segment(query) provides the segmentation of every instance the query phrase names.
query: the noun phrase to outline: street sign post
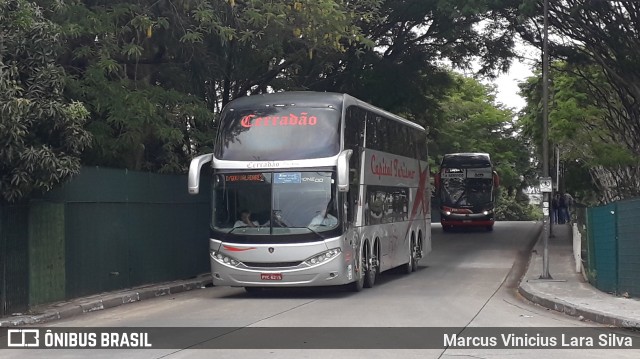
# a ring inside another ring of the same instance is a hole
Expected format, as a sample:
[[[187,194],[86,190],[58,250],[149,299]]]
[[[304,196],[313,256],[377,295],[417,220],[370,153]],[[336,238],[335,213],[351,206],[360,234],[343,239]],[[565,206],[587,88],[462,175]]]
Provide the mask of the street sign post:
[[[547,192],[550,193],[552,192],[553,185],[552,187],[552,181],[551,177],[544,177],[540,178],[540,192],[545,193]]]
[[[543,279],[552,279],[549,273],[548,250],[548,242],[551,231],[550,210],[554,210],[549,206],[550,202],[550,194],[553,190],[553,183],[551,177],[540,177],[540,190],[543,194],[543,225],[544,235],[543,262],[543,273],[540,278]]]

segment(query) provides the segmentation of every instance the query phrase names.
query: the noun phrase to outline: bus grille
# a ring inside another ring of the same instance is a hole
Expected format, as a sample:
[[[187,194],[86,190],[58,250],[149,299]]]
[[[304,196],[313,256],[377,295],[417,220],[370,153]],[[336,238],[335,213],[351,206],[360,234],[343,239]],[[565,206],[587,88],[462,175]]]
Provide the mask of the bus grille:
[[[256,262],[243,262],[244,265],[248,267],[263,268],[285,267],[295,267],[302,263],[301,261],[298,261],[294,262],[270,262],[266,263]]]

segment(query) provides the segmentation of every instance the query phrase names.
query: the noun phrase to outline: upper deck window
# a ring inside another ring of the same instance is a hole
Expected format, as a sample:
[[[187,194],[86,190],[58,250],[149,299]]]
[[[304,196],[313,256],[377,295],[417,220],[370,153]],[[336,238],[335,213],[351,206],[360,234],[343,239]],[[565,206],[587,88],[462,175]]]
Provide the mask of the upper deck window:
[[[340,139],[339,134],[341,113],[336,109],[330,107],[266,106],[259,109],[245,109],[224,111],[215,151],[216,158],[225,160],[246,161],[267,161],[304,159],[330,157],[338,154],[340,147]]]

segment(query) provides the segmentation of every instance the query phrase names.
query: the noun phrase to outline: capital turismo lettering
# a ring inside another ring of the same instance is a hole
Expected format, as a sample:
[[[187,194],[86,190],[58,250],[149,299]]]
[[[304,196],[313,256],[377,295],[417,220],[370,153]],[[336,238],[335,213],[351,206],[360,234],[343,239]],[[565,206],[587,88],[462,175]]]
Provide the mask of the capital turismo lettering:
[[[411,179],[415,178],[416,172],[415,170],[408,168],[405,162],[398,159],[394,159],[390,161],[387,161],[384,156],[379,159],[374,153],[371,157],[371,172],[379,178],[383,176],[395,177],[402,178]]]

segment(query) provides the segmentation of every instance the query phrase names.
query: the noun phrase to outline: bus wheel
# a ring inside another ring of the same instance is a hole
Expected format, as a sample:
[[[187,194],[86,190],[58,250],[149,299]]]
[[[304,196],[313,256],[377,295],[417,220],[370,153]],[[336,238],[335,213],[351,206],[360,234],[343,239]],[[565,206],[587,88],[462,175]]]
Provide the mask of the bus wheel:
[[[406,274],[410,274],[414,271],[415,261],[415,241],[413,236],[412,236],[410,245],[409,250],[409,262],[404,265],[404,270],[402,271]]]
[[[493,231],[493,225],[489,225],[491,226],[487,226],[486,229],[488,231]]]
[[[372,288],[374,285],[377,277],[378,271],[378,258],[379,258],[376,244],[375,243],[372,251],[366,251],[368,257],[367,261],[367,265],[365,268],[365,277],[364,288]]]
[[[413,248],[414,252],[413,253],[414,258],[413,263],[412,271],[415,271],[414,272],[418,270],[418,262],[422,255],[422,236],[420,233],[418,237],[418,242]]]
[[[451,231],[451,227],[450,227],[446,225],[442,225],[442,228],[443,232],[449,232]]]

